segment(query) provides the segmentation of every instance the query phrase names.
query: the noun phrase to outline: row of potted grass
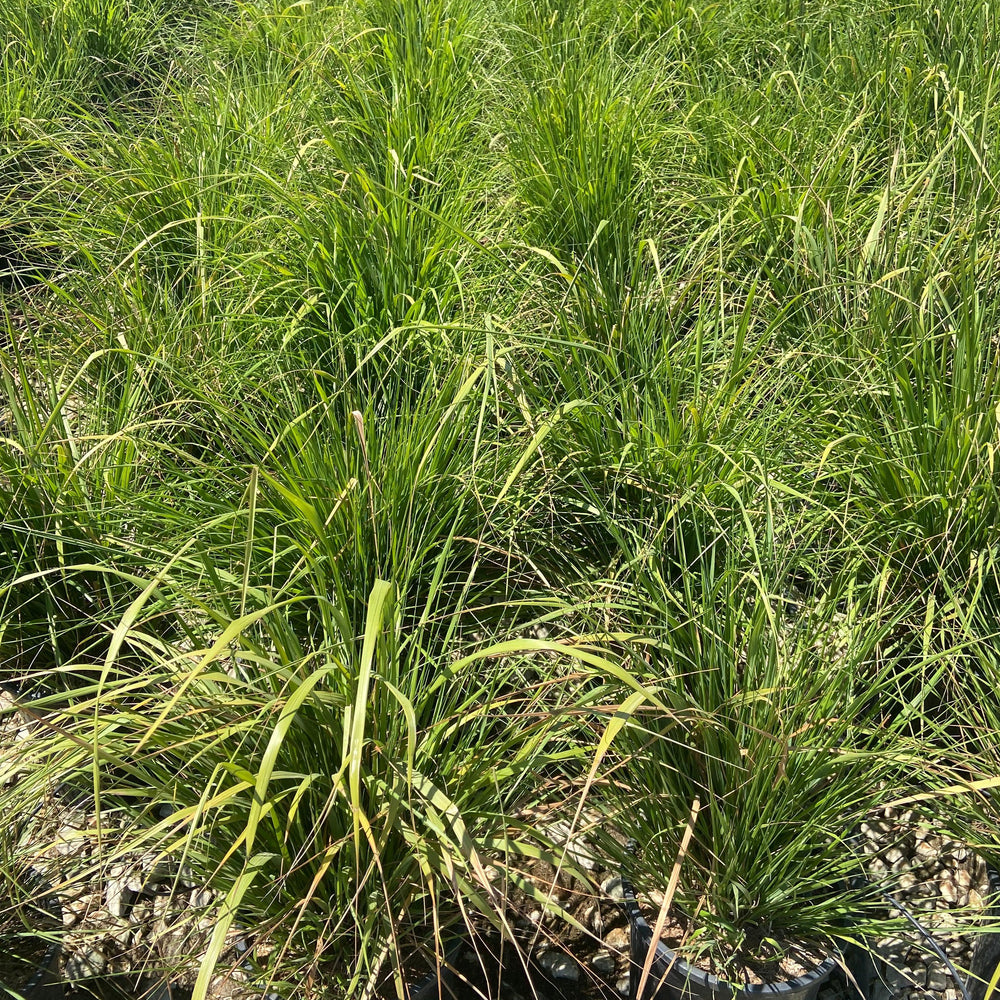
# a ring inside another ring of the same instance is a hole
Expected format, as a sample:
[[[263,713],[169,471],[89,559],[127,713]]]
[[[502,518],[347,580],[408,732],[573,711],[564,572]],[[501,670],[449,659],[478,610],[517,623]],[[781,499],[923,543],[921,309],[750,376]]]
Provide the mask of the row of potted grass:
[[[668,873],[685,842],[676,904],[699,922],[703,950],[725,954],[752,923],[830,942],[875,904],[841,888],[854,859],[846,833],[884,797],[926,792],[958,834],[994,850],[996,818],[980,787],[995,775],[997,424],[991,103],[994,27],[982,5],[809,5],[551,4],[367,3],[355,8],[236,4],[213,10],[6,1],[0,108],[2,199],[3,403],[0,407],[0,640],[7,676],[41,695],[33,709],[49,722],[24,748],[25,778],[3,792],[4,815],[28,817],[31,799],[59,783],[137,824],[76,879],[141,846],[178,855],[219,891],[220,922],[197,986],[204,992],[231,918],[283,943],[269,974],[297,991],[312,960],[338,991],[358,991],[387,972],[402,991],[405,957],[471,907],[504,926],[486,867],[536,847],[510,820],[557,779],[573,783],[645,846],[640,863],[605,844],[641,887]],[[10,866],[38,852],[33,829],[11,824]],[[523,639],[540,618],[560,641]]]
[[[211,372],[246,388],[224,404],[181,367],[134,351],[98,352],[82,367],[59,369],[10,322],[19,346],[9,354],[4,538],[13,571],[5,588],[5,640],[15,676],[35,678],[47,691],[38,708],[58,712],[62,731],[29,747],[36,780],[16,786],[7,805],[14,816],[53,779],[95,787],[112,802],[138,797],[182,807],[139,838],[179,837],[233,904],[279,937],[294,923],[293,950],[333,923],[332,952],[363,958],[353,971],[361,982],[408,953],[403,908],[431,898],[448,911],[457,863],[460,893],[499,920],[477,869],[514,847],[504,823],[537,772],[585,773],[595,751],[564,719],[636,698],[600,763],[622,753],[621,788],[660,789],[644,810],[633,801],[622,813],[642,841],[666,851],[650,869],[662,875],[681,821],[700,803],[682,890],[704,877],[714,892],[705,941],[741,933],[727,923],[724,887],[729,882],[730,910],[747,911],[745,872],[778,855],[740,830],[713,804],[749,796],[745,810],[801,810],[783,863],[824,848],[883,794],[904,795],[908,775],[955,769],[945,786],[991,775],[996,724],[983,693],[996,681],[990,650],[993,581],[987,519],[969,520],[967,500],[989,504],[993,473],[972,451],[934,456],[951,489],[915,559],[898,543],[878,556],[844,542],[838,495],[828,487],[837,451],[823,448],[816,491],[773,477],[762,459],[726,431],[713,442],[690,410],[669,441],[655,429],[655,395],[633,411],[635,395],[587,368],[595,345],[571,343],[560,377],[582,389],[547,420],[517,426],[518,396],[531,401],[559,350],[550,344],[536,369],[488,339],[480,359],[436,367],[383,347],[359,369],[280,371],[254,383],[242,372]],[[662,385],[680,394],[687,378],[703,381],[733,411],[742,403],[787,431],[783,407],[761,413],[759,399],[795,381],[755,357],[770,344],[731,349],[705,318],[663,356]],[[539,614],[573,623],[561,628],[593,636],[586,675],[516,661],[532,645],[491,650],[473,691],[460,670],[473,631],[510,635]],[[372,572],[397,580],[391,672],[369,666],[355,636],[368,634]],[[358,911],[359,875],[388,880],[383,860],[394,850],[416,867],[396,911]],[[457,804],[478,788],[466,761],[489,761],[494,748],[507,763],[513,798]],[[850,856],[846,849],[824,878],[797,883],[822,913],[844,915],[838,883]],[[990,391],[984,323],[964,343],[970,393]],[[303,762],[284,761],[274,798],[289,805],[292,833],[269,798],[274,763],[299,725]],[[910,363],[928,385],[954,386],[952,363],[926,350]],[[603,636],[643,636],[642,654],[615,673]],[[375,738],[356,713],[374,708],[376,689],[386,698],[389,733]],[[716,836],[761,852],[715,871]],[[587,450],[618,422],[617,466],[590,459]],[[363,791],[388,811],[378,816],[403,842],[376,835],[358,800]],[[403,782],[404,793],[355,762],[368,754]],[[339,761],[317,761],[313,743],[328,732]],[[823,792],[843,815],[801,814]],[[870,489],[863,476],[839,470],[843,494]],[[446,776],[426,775],[415,753],[425,738],[428,757]],[[809,915],[802,896],[785,893],[786,913]],[[847,646],[823,633],[846,615]],[[342,899],[315,905],[341,874]],[[137,419],[155,390],[162,416]],[[865,527],[864,503],[852,500],[851,523]],[[258,801],[273,843],[260,847]],[[520,724],[508,735],[486,705]],[[454,705],[440,693],[454,682],[465,701]],[[963,726],[967,711],[982,722],[975,738]],[[488,801],[494,825],[476,829]],[[973,535],[956,547],[951,524]],[[430,715],[417,714],[414,701],[427,695]],[[540,700],[517,705],[523,687]],[[951,407],[952,429],[965,414]]]
[[[233,579],[227,588],[245,604],[233,619],[196,591],[205,567],[181,552],[137,592],[102,661],[81,659],[60,677],[42,675],[46,693],[31,702],[32,717],[47,721],[18,751],[22,778],[3,792],[5,815],[29,816],[31,803],[58,782],[62,794],[91,795],[95,813],[130,815],[128,829],[69,879],[92,879],[117,858],[151,849],[182,862],[219,892],[218,923],[195,990],[206,990],[234,919],[283,946],[272,972],[293,989],[303,954],[349,996],[392,970],[401,991],[408,959],[471,908],[503,928],[511,920],[486,868],[539,850],[531,829],[512,824],[512,816],[543,794],[542,776],[559,776],[608,815],[602,847],[642,888],[656,887],[684,853],[673,902],[698,928],[695,953],[710,955],[719,968],[756,933],[783,947],[804,943],[829,947],[886,926],[881,899],[867,887],[851,887],[860,860],[851,835],[874,807],[915,794],[959,836],[976,837],[991,858],[996,821],[990,799],[976,796],[991,759],[973,746],[920,734],[926,719],[913,691],[926,688],[930,659],[912,658],[892,637],[897,620],[868,616],[850,599],[796,602],[775,592],[768,580],[731,566],[647,597],[659,601],[659,622],[615,639],[593,635],[552,640],[518,639],[469,650],[452,615],[415,623],[388,584],[378,583],[369,596],[361,635],[345,610],[328,607],[329,628],[306,649],[288,646],[294,598],[283,600]],[[29,823],[13,854],[29,858],[41,848]],[[644,844],[640,860],[621,852],[623,835]],[[121,653],[128,645],[146,651],[141,669]],[[168,613],[184,620],[184,633],[163,630]]]
[[[601,754],[601,766],[621,753],[622,826],[651,847],[651,875],[663,873],[694,801],[700,803],[678,906],[703,877],[713,892],[702,942],[740,935],[731,913],[748,914],[746,870],[765,886],[764,860],[781,858],[784,908],[828,936],[862,903],[839,892],[851,854],[840,838],[882,794],[904,795],[913,773],[939,772],[946,787],[991,775],[996,727],[987,699],[967,700],[995,684],[989,629],[992,582],[988,543],[966,554],[982,561],[976,583],[962,558],[937,561],[932,547],[901,576],[869,577],[867,552],[849,575],[851,550],[836,553],[843,594],[815,561],[828,557],[814,542],[838,520],[809,524],[783,503],[790,497],[815,516],[824,494],[794,493],[734,448],[720,466],[736,472],[728,484],[709,475],[677,497],[673,465],[720,455],[697,435],[643,451],[634,432],[609,477],[594,463],[573,462],[600,432],[589,413],[628,420],[599,394],[498,442],[488,417],[500,393],[531,382],[508,377],[502,354],[437,373],[421,359],[417,384],[409,358],[377,355],[348,381],[312,371],[311,403],[301,374],[275,375],[226,405],[163,361],[122,351],[38,386],[45,359],[22,346],[6,370],[13,448],[5,455],[6,536],[15,571],[5,588],[5,640],[17,678],[34,677],[47,691],[37,708],[58,713],[60,732],[29,745],[29,780],[10,791],[11,816],[54,780],[98,789],[102,801],[170,802],[176,813],[140,834],[139,844],[173,837],[247,920],[280,936],[294,925],[289,955],[320,937],[353,968],[355,988],[418,947],[401,913],[435,899],[443,914],[467,898],[502,923],[479,870],[516,846],[505,826],[514,803],[526,804],[538,773],[585,774],[596,749],[565,719],[627,703],[630,720]],[[596,649],[540,644],[536,651],[578,656],[587,668],[562,671],[517,659],[532,643],[469,654],[470,630],[517,631],[527,615],[568,618]],[[391,669],[376,667],[355,636],[382,633],[363,595],[373,569],[398,579],[399,603],[377,594],[378,616],[393,608]],[[140,422],[120,404],[87,413],[85,402],[146,399],[156,373],[181,416]],[[642,636],[641,653],[614,671],[607,635]],[[799,819],[772,825],[763,843],[738,823],[786,809]],[[374,901],[408,864],[416,865],[394,912]],[[835,845],[841,850],[819,877],[799,866]],[[992,483],[972,461],[951,466],[962,482]],[[386,705],[385,734],[356,713],[375,711],[377,690]],[[542,534],[538,509],[570,499]],[[751,853],[721,862],[716,837]],[[667,355],[677,385],[683,385],[684,352]],[[340,750],[333,762],[316,759],[316,740]],[[547,602],[537,595],[539,579],[560,582]],[[297,732],[301,762],[280,757]],[[497,765],[474,781],[469,759]],[[510,781],[511,800],[493,798],[499,778]],[[701,324],[689,344],[714,350]],[[364,769],[367,754],[390,771],[382,776]],[[974,739],[962,722],[972,712],[981,724]],[[378,836],[360,797],[386,828]],[[443,775],[425,773],[419,748]]]

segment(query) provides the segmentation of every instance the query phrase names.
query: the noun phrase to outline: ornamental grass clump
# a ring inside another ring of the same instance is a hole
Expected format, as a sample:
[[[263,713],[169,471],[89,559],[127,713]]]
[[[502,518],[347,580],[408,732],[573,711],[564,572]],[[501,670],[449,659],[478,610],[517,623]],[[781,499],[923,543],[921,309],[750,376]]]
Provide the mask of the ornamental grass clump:
[[[31,778],[4,791],[3,809],[25,809],[45,781],[58,781],[63,796],[93,798],[108,828],[92,857],[64,877],[88,879],[117,860],[152,851],[216,892],[210,941],[191,933],[184,956],[197,969],[193,996],[203,999],[232,928],[240,928],[273,959],[260,973],[293,988],[308,977],[347,995],[384,981],[402,996],[410,963],[477,914],[509,933],[503,900],[486,868],[510,853],[532,852],[512,818],[538,795],[537,775],[579,752],[553,733],[561,705],[573,704],[573,686],[556,680],[526,684],[522,668],[537,653],[602,665],[587,647],[519,639],[464,654],[446,620],[405,629],[392,585],[377,580],[369,596],[363,632],[354,632],[348,616],[330,602],[327,631],[293,659],[286,658],[289,599],[262,606],[255,588],[244,616],[212,623],[196,602],[184,611],[198,645],[155,642],[138,599],[117,634],[150,643],[148,668],[142,678],[112,679],[72,700],[49,697],[32,702],[32,711],[49,719],[48,732],[22,751],[34,762]],[[186,596],[173,588],[170,565],[161,568],[160,585],[178,605]]]
[[[3,679],[25,691],[37,684],[49,689],[90,685],[100,674],[114,625],[141,589],[140,578],[151,552],[136,542],[139,497],[157,493],[164,458],[174,447],[158,435],[165,425],[173,427],[176,407],[157,413],[133,358],[123,354],[116,379],[102,363],[110,352],[93,352],[84,363],[59,368],[45,345],[7,324],[14,350],[0,352],[0,387],[8,404],[0,413],[0,561],[0,661]],[[116,669],[141,671],[143,661],[126,642]],[[160,622],[170,632],[169,615]]]
[[[797,608],[767,591],[758,579],[728,572],[666,598],[657,639],[638,666],[650,689],[649,703],[636,706],[615,742],[618,764],[608,784],[614,807],[611,828],[640,845],[635,857],[608,842],[640,893],[664,892],[676,863],[680,872],[669,910],[669,945],[687,961],[729,981],[740,982],[756,968],[804,953],[820,955],[886,927],[885,902],[864,877],[856,837],[863,818],[907,783],[913,758],[899,718],[882,718],[882,696],[898,682],[898,666],[883,648],[888,627],[825,601]],[[655,906],[646,916],[651,925],[660,917]]]
[[[995,455],[1000,433],[996,343],[991,333],[995,308],[968,269],[962,269],[951,288],[929,281],[921,302],[872,297],[869,321],[881,335],[867,347],[858,347],[854,364],[841,354],[831,391],[841,397],[841,405],[826,416],[831,440],[817,469],[817,478],[839,498],[845,526],[858,542],[868,575],[894,596],[920,595],[943,604],[958,602],[971,609],[977,589],[997,596],[995,524],[1000,513],[1000,480]]]

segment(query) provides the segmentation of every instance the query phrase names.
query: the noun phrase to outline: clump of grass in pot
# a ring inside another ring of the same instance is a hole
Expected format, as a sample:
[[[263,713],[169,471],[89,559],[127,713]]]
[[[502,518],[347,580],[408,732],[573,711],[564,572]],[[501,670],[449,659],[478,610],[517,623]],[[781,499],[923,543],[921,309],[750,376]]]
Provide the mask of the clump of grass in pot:
[[[960,275],[951,290],[931,282],[925,303],[892,303],[873,297],[871,319],[877,341],[851,361],[841,356],[831,393],[830,442],[817,466],[817,477],[842,499],[846,531],[859,540],[858,555],[866,576],[892,595],[921,594],[926,601],[943,603],[963,593],[968,607],[979,585],[997,596],[997,581],[992,573],[980,576],[998,555],[993,527],[1000,513],[1000,478],[993,455],[1000,425],[996,378],[997,348],[993,337],[994,307],[969,273]]]
[[[407,964],[420,949],[432,950],[475,912],[503,927],[503,900],[485,867],[520,848],[512,817],[539,797],[537,774],[580,751],[558,736],[559,708],[572,702],[573,687],[557,679],[534,685],[525,682],[524,659],[534,653],[602,663],[584,644],[518,640],[490,645],[466,656],[447,621],[406,628],[390,583],[378,580],[370,592],[363,632],[357,634],[344,610],[328,602],[330,629],[295,660],[285,657],[288,601],[272,603],[255,587],[249,588],[246,616],[208,621],[197,597],[176,587],[172,571],[186,558],[161,568],[162,587],[193,624],[198,648],[151,646],[148,672],[132,685],[117,681],[72,702],[45,700],[33,704],[54,722],[26,753],[46,762],[0,796],[4,809],[17,809],[54,776],[83,795],[94,789],[104,810],[121,807],[138,821],[93,863],[111,863],[118,855],[153,849],[188,866],[195,880],[217,889],[214,931],[188,937],[176,964],[201,963],[194,986],[194,1000],[203,1000],[233,925],[252,929],[258,943],[269,943],[271,974],[292,989],[320,977],[340,996],[359,996],[388,979],[403,996]],[[139,607],[120,627],[138,637],[147,627]],[[166,801],[175,810],[163,820],[154,807]],[[84,737],[100,729],[100,746]],[[264,642],[249,634],[256,621]]]
[[[636,859],[608,841],[641,893],[664,889],[679,856],[680,874],[670,912],[678,938],[669,942],[684,958],[729,981],[741,981],[750,968],[771,968],[785,956],[818,955],[885,924],[884,906],[874,888],[858,878],[862,868],[852,840],[863,818],[902,782],[911,756],[898,720],[879,716],[880,692],[894,682],[892,664],[876,660],[887,623],[873,623],[832,601],[797,609],[769,595],[757,581],[727,572],[688,584],[680,594],[664,594],[662,632],[640,668],[651,683],[651,702],[634,710],[619,736],[620,766],[610,787],[616,808],[613,826],[643,848]]]
[[[0,622],[0,676],[22,689],[37,680],[51,689],[90,683],[105,657],[113,625],[137,594],[135,573],[146,565],[147,555],[138,544],[135,501],[157,478],[156,457],[142,463],[141,457],[163,454],[154,440],[160,426],[172,419],[151,414],[148,397],[135,387],[122,393],[117,405],[103,405],[114,391],[95,373],[101,352],[95,352],[83,363],[60,365],[45,359],[46,345],[25,338],[12,351],[0,351],[0,386],[8,405],[0,409]],[[118,667],[141,671],[143,658],[126,642]],[[22,334],[8,323],[11,340]]]

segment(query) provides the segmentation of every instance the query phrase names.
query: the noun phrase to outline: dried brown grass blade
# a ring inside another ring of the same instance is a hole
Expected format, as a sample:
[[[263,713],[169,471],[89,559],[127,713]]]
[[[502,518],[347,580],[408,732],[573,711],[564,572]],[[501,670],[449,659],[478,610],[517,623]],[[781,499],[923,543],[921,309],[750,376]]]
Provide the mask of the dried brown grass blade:
[[[672,901],[679,883],[682,864],[690,843],[700,809],[700,800],[696,797],[693,801],[690,816],[681,841],[668,884],[653,931],[645,959],[636,995],[641,1000],[650,974],[651,968]],[[669,967],[663,974],[663,979],[669,971]]]

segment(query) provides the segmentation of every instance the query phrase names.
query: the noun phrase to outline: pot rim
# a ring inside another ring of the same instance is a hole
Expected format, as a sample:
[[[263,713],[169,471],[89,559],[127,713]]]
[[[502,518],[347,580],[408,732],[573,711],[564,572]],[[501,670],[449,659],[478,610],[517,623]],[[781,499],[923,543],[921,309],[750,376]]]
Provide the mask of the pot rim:
[[[457,961],[466,943],[464,936],[459,936],[444,949],[438,967],[413,984],[406,983],[405,987],[409,1000],[437,1000],[441,996],[446,996],[449,983],[453,985],[459,981],[452,968]]]

